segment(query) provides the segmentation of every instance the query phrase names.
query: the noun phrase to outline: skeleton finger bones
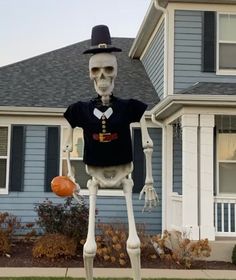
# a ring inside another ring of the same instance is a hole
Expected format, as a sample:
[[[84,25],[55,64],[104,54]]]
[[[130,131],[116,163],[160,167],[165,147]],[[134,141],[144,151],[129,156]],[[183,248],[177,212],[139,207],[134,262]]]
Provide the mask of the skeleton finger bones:
[[[147,208],[150,212],[153,207],[157,207],[157,206],[159,202],[158,196],[152,184],[146,184],[143,188],[140,193],[139,199],[143,199],[142,198],[144,194],[145,199],[145,203],[142,211],[144,212]]]

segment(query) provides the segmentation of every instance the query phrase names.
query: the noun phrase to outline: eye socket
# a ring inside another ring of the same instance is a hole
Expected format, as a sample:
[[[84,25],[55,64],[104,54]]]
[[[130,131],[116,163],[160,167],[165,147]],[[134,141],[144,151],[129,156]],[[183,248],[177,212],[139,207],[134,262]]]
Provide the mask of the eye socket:
[[[91,67],[91,72],[95,75],[99,73],[99,68],[97,67],[93,67],[92,69]]]
[[[105,68],[104,66],[105,73],[109,74],[113,72],[114,71],[114,67],[110,66],[106,66]]]

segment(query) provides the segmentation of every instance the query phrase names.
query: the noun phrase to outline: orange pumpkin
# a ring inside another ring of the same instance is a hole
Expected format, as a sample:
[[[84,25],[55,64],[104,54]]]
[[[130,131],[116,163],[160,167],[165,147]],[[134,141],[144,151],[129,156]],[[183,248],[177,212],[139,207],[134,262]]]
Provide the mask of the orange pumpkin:
[[[73,193],[76,188],[76,184],[71,180],[70,179],[69,177],[65,176],[58,176],[54,178],[53,179],[51,182],[51,188],[54,193],[59,196],[64,197],[68,196],[72,196]]]

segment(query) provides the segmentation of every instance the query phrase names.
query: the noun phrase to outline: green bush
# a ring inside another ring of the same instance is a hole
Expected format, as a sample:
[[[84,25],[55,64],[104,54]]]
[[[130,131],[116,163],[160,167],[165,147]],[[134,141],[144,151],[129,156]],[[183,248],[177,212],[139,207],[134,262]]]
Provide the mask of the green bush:
[[[235,245],[232,252],[232,263],[236,265],[236,245]]]
[[[85,204],[84,200],[81,199],[81,203],[75,202],[73,198],[66,198],[63,204],[53,204],[50,200],[46,200],[42,203],[35,205],[35,211],[37,212],[38,218],[36,222],[47,234],[59,233],[66,236],[74,238],[79,244],[80,240],[85,238],[87,233],[88,219],[88,208]]]

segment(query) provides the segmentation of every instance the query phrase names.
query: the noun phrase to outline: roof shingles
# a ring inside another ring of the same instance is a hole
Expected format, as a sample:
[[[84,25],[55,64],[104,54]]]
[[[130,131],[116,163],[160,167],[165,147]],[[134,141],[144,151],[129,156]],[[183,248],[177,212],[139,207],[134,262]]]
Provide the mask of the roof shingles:
[[[89,59],[89,55],[83,55],[82,52],[89,48],[90,41],[88,40],[73,45],[4,67],[0,67],[0,106],[44,107],[57,108],[65,108],[70,104],[80,100],[88,100],[92,98],[96,95],[93,85],[89,78],[88,63]],[[127,38],[113,38],[113,44],[118,47],[122,48],[123,52],[116,54],[118,62],[118,75],[115,82],[114,95],[123,98],[135,98],[141,100],[149,105],[149,108],[153,107],[159,100],[157,95],[148,77],[142,64],[139,60],[133,60],[128,57],[128,52],[132,43],[133,39]]]

